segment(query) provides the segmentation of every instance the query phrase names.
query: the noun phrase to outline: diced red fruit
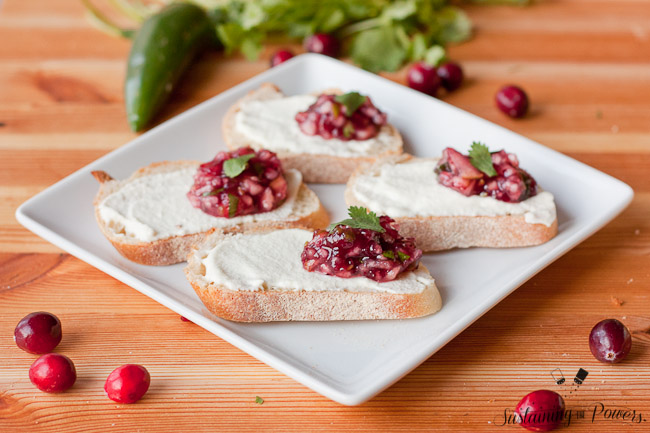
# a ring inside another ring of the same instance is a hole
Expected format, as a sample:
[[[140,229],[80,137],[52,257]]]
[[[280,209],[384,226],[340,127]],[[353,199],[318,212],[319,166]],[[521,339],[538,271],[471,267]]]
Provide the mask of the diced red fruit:
[[[134,403],[142,398],[149,388],[150,384],[150,375],[146,368],[140,365],[132,364],[126,364],[114,370],[107,378],[104,388],[107,395],[110,399],[116,402],[129,404]]]
[[[408,70],[407,75],[407,82],[409,87],[429,95],[435,96],[441,83],[440,78],[435,67],[429,65],[423,62],[414,63]]]
[[[617,363],[623,360],[627,356],[631,349],[632,341],[631,334],[625,325],[616,319],[607,319],[596,324],[590,333],[589,340],[590,351],[596,359],[604,363]]]
[[[257,152],[250,148],[242,148],[229,152],[219,152],[213,160],[201,165],[195,174],[194,183],[187,196],[192,205],[210,215],[228,218],[270,211],[279,207],[287,196],[288,185],[284,177],[281,163],[276,154],[264,149]],[[224,161],[248,154],[256,154],[248,162],[243,172],[234,178],[230,178],[224,173]]]
[[[315,231],[312,240],[306,244],[301,256],[304,268],[309,271],[317,272],[342,278],[363,277],[369,278],[379,282],[393,281],[400,273],[417,268],[419,261],[422,256],[422,251],[415,246],[414,239],[410,238],[403,238],[398,232],[397,222],[386,216],[380,216],[380,224],[386,231],[382,233],[367,229],[358,229],[343,225],[338,226],[330,232],[322,230]]]
[[[340,44],[337,38],[332,35],[323,33],[318,33],[307,37],[304,41],[304,48],[309,52],[326,55],[332,57],[338,57],[340,50]]]
[[[520,416],[520,425],[530,431],[543,432],[550,431],[561,425],[565,412],[565,403],[562,397],[558,393],[548,390],[539,390],[530,393],[523,397],[514,410]]]
[[[298,113],[295,118],[302,132],[309,136],[319,135],[326,139],[334,138],[345,141],[350,140],[366,140],[376,136],[381,128],[387,121],[387,116],[374,106],[370,98],[366,97],[365,102],[350,115],[345,106],[335,100],[336,95],[322,94],[306,111]]]
[[[463,82],[464,76],[462,68],[457,63],[451,62],[447,62],[437,68],[437,74],[440,79],[440,83],[446,90],[450,92],[455,90],[459,88]]]
[[[276,66],[294,57],[294,55],[291,51],[287,50],[280,50],[276,52],[275,52],[271,58],[270,62],[271,66],[272,67]]]
[[[47,312],[35,312],[29,314],[19,321],[14,331],[14,338],[17,346],[28,353],[37,354],[43,354],[51,352],[60,342],[62,337],[61,321],[54,315]]]
[[[509,85],[501,88],[497,93],[495,98],[498,108],[507,115],[514,118],[521,118],[527,114],[529,106],[529,102],[527,94],[519,86]]]
[[[484,194],[505,202],[520,202],[537,194],[537,188],[536,181],[525,171],[519,167],[519,162],[514,154],[509,154],[503,150],[491,154],[493,165],[497,175],[491,177],[480,171],[472,165],[468,156],[462,154],[451,148],[445,148],[436,168],[439,183],[453,189],[467,196]]]
[[[38,358],[31,366],[29,370],[29,376],[30,380],[39,390],[50,393],[55,393],[62,392],[70,388],[76,382],[76,370],[72,361],[67,357],[63,355],[55,353],[49,353]]]

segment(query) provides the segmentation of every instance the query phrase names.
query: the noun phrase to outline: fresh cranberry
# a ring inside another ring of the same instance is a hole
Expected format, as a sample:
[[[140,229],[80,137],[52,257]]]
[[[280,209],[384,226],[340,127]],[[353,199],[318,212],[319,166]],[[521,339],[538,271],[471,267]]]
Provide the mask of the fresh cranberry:
[[[275,52],[271,58],[270,62],[272,67],[276,66],[294,57],[294,55],[291,51],[287,50],[280,50],[276,52]]]
[[[451,148],[447,148],[442,151],[442,156],[436,167],[436,172],[440,183],[467,196],[478,195],[486,195],[505,202],[520,202],[537,194],[537,184],[533,177],[519,167],[519,162],[515,155],[507,153],[503,150],[491,153],[493,166],[497,174],[491,177],[475,168],[471,163],[469,157],[458,152]]]
[[[352,113],[348,113],[347,106],[337,101],[337,95],[321,94],[315,103],[308,107],[306,111],[297,113],[295,118],[301,131],[305,134],[310,136],[319,135],[325,139],[354,140],[367,140],[377,135],[382,126],[386,124],[387,116],[374,106],[370,98],[359,95],[359,97],[365,98],[364,102]]]
[[[61,321],[54,315],[47,312],[35,312],[29,314],[22,319],[17,325],[14,332],[14,338],[18,347],[27,352],[34,354],[43,354],[51,352],[60,342],[62,337]]]
[[[304,47],[307,51],[332,57],[338,57],[340,49],[340,44],[337,38],[332,35],[323,33],[317,33],[306,38],[304,42]]]
[[[281,205],[287,194],[288,185],[284,177],[281,163],[276,154],[270,151],[263,149],[257,152],[250,148],[242,148],[229,152],[220,152],[216,155],[215,159],[200,166],[195,176],[193,185],[187,195],[192,205],[206,213],[213,216],[230,218],[238,216],[271,211]],[[234,177],[229,177],[225,167],[228,160],[245,155],[254,155],[244,165],[243,171]]]
[[[604,363],[617,363],[623,360],[627,356],[631,349],[632,340],[630,332],[624,324],[615,319],[606,319],[595,325],[590,334],[589,339],[589,345],[591,352],[596,359]]]
[[[150,383],[150,375],[146,368],[140,365],[132,364],[126,364],[114,370],[107,378],[104,388],[107,395],[110,399],[116,402],[129,404],[134,403],[141,399],[148,390]]]
[[[419,62],[410,67],[407,73],[407,78],[408,86],[411,88],[432,96],[435,96],[440,85],[440,79],[435,68],[423,62]]]
[[[50,393],[55,393],[62,392],[70,388],[76,382],[76,370],[72,361],[67,357],[63,355],[55,353],[49,353],[38,358],[31,366],[29,370],[29,377],[31,381],[36,387],[42,391]]]
[[[345,225],[338,225],[332,231],[319,230],[315,231],[312,240],[306,244],[301,256],[303,266],[306,270],[344,278],[359,277],[365,277],[380,282],[393,281],[401,272],[416,269],[423,252],[415,246],[414,239],[410,238],[404,238],[399,235],[397,223],[392,219],[383,215],[379,219],[381,227],[386,231],[382,233],[373,230],[352,228]]]
[[[451,62],[447,62],[437,68],[437,74],[440,79],[442,85],[446,90],[450,92],[455,90],[459,88],[463,82],[464,76],[462,68],[457,63]]]
[[[183,316],[180,316],[180,320],[184,322],[194,323],[192,321]]]
[[[565,411],[565,403],[562,397],[556,392],[547,390],[539,390],[530,393],[523,397],[514,411],[521,417],[520,421],[520,425],[528,430],[541,432],[550,431],[558,427],[562,422]]]
[[[496,95],[496,103],[499,109],[510,117],[517,118],[525,116],[528,110],[529,102],[527,95],[522,88],[512,85],[501,88]]]

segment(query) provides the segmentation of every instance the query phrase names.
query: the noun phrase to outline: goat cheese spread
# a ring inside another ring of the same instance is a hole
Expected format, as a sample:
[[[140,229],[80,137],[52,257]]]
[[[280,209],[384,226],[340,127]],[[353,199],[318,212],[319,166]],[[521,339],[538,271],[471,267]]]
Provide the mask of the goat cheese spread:
[[[395,217],[438,216],[490,216],[523,215],[526,222],[532,224],[541,224],[550,227],[556,218],[556,209],[553,196],[550,192],[541,191],[536,195],[518,203],[509,203],[497,200],[491,197],[477,196],[466,196],[439,183],[434,170],[438,159],[422,159],[414,158],[404,162],[383,164],[374,173],[365,173],[357,177],[351,188],[351,192],[357,202],[364,204],[369,209],[379,214],[384,214]]]
[[[288,229],[259,234],[237,234],[220,241],[207,255],[202,261],[205,268],[205,277],[208,281],[225,287],[232,290],[257,291],[278,289],[286,290],[367,292],[378,292],[396,294],[420,294],[426,287],[434,284],[434,279],[421,267],[411,272],[405,272],[393,281],[380,283],[365,277],[341,278],[305,270],[302,265],[301,254],[305,244],[314,235],[311,231],[299,229]]]

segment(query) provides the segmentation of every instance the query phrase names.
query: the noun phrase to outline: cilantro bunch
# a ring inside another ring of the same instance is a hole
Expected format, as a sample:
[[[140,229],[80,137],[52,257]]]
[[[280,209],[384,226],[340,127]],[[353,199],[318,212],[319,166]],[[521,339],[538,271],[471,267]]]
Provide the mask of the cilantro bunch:
[[[448,0],[241,0],[220,1],[217,5],[211,5],[212,0],[201,0],[202,4],[209,9],[219,39],[228,53],[240,51],[250,60],[256,59],[261,51],[263,42],[272,36],[285,36],[301,39],[314,33],[331,33],[344,43],[347,55],[362,68],[375,72],[397,70],[406,62],[424,60],[432,64],[440,62],[445,56],[444,46],[450,42],[461,42],[471,37],[471,22],[462,10],[449,4]]]

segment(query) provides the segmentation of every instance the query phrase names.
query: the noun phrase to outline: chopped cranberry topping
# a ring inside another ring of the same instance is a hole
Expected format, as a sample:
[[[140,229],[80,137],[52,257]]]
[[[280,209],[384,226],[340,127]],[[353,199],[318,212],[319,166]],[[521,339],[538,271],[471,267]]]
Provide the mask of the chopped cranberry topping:
[[[436,168],[439,182],[443,185],[453,189],[467,196],[476,195],[486,195],[505,202],[520,202],[537,194],[537,185],[533,177],[519,167],[519,162],[514,154],[507,153],[503,150],[491,153],[492,164],[496,172],[496,176],[489,176],[479,170],[472,165],[468,156],[462,154],[451,148],[445,148]]]
[[[352,113],[348,113],[348,107],[344,104],[337,101],[337,95],[323,94],[305,111],[298,113],[295,117],[303,134],[312,136],[319,135],[325,139],[356,140],[366,140],[374,137],[378,134],[381,127],[386,124],[387,116],[374,106],[370,98],[357,95],[364,100]]]
[[[195,175],[193,186],[187,194],[188,199],[193,206],[212,216],[230,218],[238,216],[271,211],[279,206],[287,196],[287,183],[284,177],[281,163],[275,153],[263,149],[257,152],[250,148],[242,148],[229,152],[219,152],[212,161],[202,164]],[[231,165],[225,161],[234,159],[239,163]],[[241,171],[235,168],[233,173],[233,167],[240,167]],[[246,155],[252,155],[248,161]]]
[[[364,277],[380,282],[393,281],[401,272],[416,269],[423,252],[415,246],[414,239],[401,237],[398,231],[398,227],[394,220],[386,216],[380,216],[379,221],[385,232],[381,233],[373,230],[352,228],[346,225],[338,225],[332,231],[319,230],[315,231],[312,240],[306,244],[301,256],[304,268],[311,272],[318,272],[343,278]]]

